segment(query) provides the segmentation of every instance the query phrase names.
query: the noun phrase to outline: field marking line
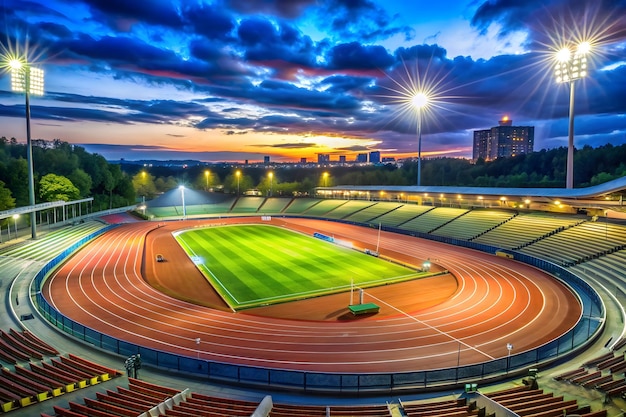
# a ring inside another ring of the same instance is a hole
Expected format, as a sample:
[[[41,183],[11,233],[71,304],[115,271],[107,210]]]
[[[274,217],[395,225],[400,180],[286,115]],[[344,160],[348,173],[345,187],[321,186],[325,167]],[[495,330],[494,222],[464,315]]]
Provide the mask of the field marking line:
[[[494,361],[496,358],[482,351],[451,335],[450,334],[424,322],[392,305],[369,293],[367,293],[368,296],[389,307],[395,310],[401,314],[414,321],[430,329],[455,341],[461,345],[463,345],[471,350],[473,350],[480,354],[481,354]]]
[[[238,305],[241,304],[224,285],[212,272],[204,263],[200,264],[196,264],[194,261],[194,265],[200,269],[206,270],[213,278],[216,282]],[[182,233],[176,236],[176,240],[184,246],[186,250],[188,257],[190,252],[193,257],[200,258],[187,243],[184,238],[181,237]],[[203,268],[198,267],[201,265]],[[192,260],[193,263],[193,259]]]

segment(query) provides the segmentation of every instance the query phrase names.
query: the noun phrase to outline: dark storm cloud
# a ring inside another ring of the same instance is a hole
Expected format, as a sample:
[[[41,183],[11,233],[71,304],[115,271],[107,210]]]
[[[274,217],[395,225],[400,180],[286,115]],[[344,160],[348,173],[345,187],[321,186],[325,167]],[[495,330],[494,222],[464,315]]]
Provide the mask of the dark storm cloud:
[[[379,45],[368,46],[355,42],[345,44],[341,44],[334,47],[328,52],[328,68],[335,70],[362,70],[366,69],[373,70],[383,70],[390,66],[394,63],[394,59],[392,55],[388,53],[386,49]]]
[[[503,37],[512,32],[529,29],[529,41],[538,45],[550,46],[556,41],[569,41],[568,37],[583,38],[593,37],[595,42],[604,43],[611,42],[623,38],[626,34],[626,20],[614,17],[626,15],[626,0],[601,0],[589,1],[567,0],[553,0],[549,2],[538,0],[515,1],[511,0],[489,0],[482,3],[478,8],[471,21],[472,25],[485,33],[490,26],[496,22],[499,26],[499,34]]]
[[[295,18],[301,15],[306,8],[317,3],[317,0],[275,0],[271,1],[263,0],[225,0],[224,2],[226,6],[242,14],[259,14],[272,15],[287,18]]]
[[[412,28],[395,24],[396,16],[390,16],[386,11],[371,0],[323,0],[318,3],[318,25],[326,29],[339,39],[353,39],[368,42],[388,38],[397,34],[403,34],[406,40],[412,39],[414,33]]]
[[[185,5],[183,12],[186,19],[191,25],[195,33],[202,35],[211,40],[220,39],[227,39],[236,26],[234,18],[222,9],[214,5],[198,4]]]
[[[95,20],[108,22],[113,27],[122,31],[129,31],[133,24],[140,22],[151,24],[175,27],[179,27],[182,23],[174,2],[167,0],[156,0],[150,1],[148,5],[142,1],[114,0],[81,0],[90,8]]]
[[[250,18],[242,21],[238,28],[238,36],[244,51],[244,58],[248,61],[260,63],[275,61],[273,68],[278,72],[288,73],[293,69],[316,66],[315,61],[315,49],[312,41],[308,36],[304,36],[294,27],[284,22],[275,24],[265,18]]]
[[[337,94],[346,93],[355,90],[359,90],[365,88],[367,85],[375,80],[373,77],[364,77],[341,75],[333,75],[326,78],[319,85],[323,87],[329,86],[327,91]]]

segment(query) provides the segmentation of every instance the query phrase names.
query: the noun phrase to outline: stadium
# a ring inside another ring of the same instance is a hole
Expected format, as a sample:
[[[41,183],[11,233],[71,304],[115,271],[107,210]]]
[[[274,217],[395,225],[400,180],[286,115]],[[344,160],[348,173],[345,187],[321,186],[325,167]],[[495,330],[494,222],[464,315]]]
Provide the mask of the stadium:
[[[268,416],[557,415],[612,416],[624,407],[625,363],[623,267],[626,256],[626,231],[620,194],[626,188],[623,179],[584,189],[568,190],[460,189],[452,187],[319,187],[315,198],[241,196],[176,189],[134,210],[146,216],[107,212],[74,217],[36,241],[2,248],[0,263],[12,281],[2,286],[6,301],[1,362],[12,365],[2,371],[2,412],[18,415],[98,416],[105,415],[185,416],[198,415]]]

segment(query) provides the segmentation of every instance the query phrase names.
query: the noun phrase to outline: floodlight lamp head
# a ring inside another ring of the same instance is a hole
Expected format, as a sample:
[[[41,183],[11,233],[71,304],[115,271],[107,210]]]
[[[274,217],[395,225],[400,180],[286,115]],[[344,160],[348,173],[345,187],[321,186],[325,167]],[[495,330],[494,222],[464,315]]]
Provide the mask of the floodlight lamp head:
[[[423,92],[419,92],[412,97],[411,102],[414,108],[420,109],[424,107],[428,102],[428,97]]]
[[[9,66],[14,70],[18,70],[22,68],[23,67],[23,63],[19,60],[17,59],[13,59],[9,61]]]
[[[179,187],[177,187],[181,190],[184,190],[185,188],[185,186],[183,185],[179,185]]]
[[[590,52],[591,48],[591,44],[590,43],[585,41],[586,42],[581,42],[577,47],[577,54],[582,55],[584,55]]]
[[[556,57],[557,61],[562,62],[568,62],[570,59],[571,55],[571,51],[570,49],[566,47],[567,48],[563,48],[557,52]]]

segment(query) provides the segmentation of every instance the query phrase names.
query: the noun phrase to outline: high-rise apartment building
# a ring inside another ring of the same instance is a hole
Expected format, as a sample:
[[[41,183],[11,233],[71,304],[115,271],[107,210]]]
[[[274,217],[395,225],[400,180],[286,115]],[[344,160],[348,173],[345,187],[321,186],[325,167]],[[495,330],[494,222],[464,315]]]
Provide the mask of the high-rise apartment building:
[[[380,151],[371,151],[369,154],[369,162],[375,164],[380,163],[381,161],[381,156]]]
[[[317,154],[318,164],[326,164],[330,162],[330,155],[328,154]]]
[[[499,125],[490,129],[474,131],[473,144],[473,161],[481,158],[485,160],[493,160],[502,157],[509,157],[533,152],[534,142],[534,126],[512,126],[512,120],[505,116],[502,120],[499,121]]]

